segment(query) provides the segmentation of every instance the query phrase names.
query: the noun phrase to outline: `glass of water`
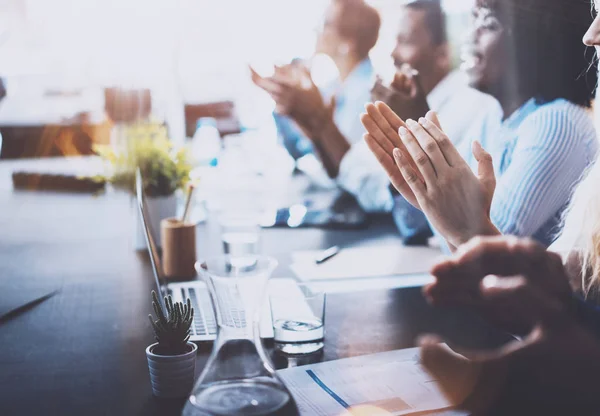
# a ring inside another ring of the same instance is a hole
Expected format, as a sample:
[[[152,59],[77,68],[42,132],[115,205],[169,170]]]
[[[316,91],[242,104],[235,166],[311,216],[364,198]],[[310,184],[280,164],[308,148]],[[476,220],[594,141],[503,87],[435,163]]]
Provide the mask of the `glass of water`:
[[[229,257],[232,266],[244,268],[245,267],[253,267],[260,252],[260,233],[259,216],[252,213],[224,213],[219,217],[219,221],[224,254]]]
[[[294,290],[273,294],[269,297],[274,333],[274,341],[276,350],[282,353],[291,355],[310,354],[320,351],[324,346],[324,335],[326,294],[322,291],[314,290],[305,284],[298,284]]]

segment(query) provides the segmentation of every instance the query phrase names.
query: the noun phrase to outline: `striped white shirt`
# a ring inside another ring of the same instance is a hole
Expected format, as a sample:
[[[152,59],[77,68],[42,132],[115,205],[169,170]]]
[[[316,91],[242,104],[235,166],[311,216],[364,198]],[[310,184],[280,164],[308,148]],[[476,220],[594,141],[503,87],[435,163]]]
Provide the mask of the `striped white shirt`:
[[[504,121],[490,118],[469,132],[473,140],[480,140],[483,146],[493,156],[497,183],[491,211],[491,220],[503,234],[531,237],[548,247],[557,235],[561,214],[568,203],[574,188],[587,168],[595,159],[598,144],[592,119],[583,108],[561,98],[542,105],[531,99]],[[478,167],[470,149],[465,146],[459,150],[476,173]]]

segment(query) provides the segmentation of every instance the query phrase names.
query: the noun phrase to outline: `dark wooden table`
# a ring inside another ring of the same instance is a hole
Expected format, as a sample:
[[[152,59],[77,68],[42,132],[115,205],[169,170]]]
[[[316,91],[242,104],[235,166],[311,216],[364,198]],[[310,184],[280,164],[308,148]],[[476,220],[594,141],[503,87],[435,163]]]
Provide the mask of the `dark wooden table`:
[[[152,396],[144,349],[154,340],[146,315],[150,312],[149,293],[153,285],[150,267],[145,255],[135,252],[132,247],[134,216],[131,201],[127,196],[113,193],[100,196],[79,194],[12,191],[9,172],[30,162],[0,162],[0,308],[24,291],[38,292],[61,289],[57,295],[17,317],[0,324],[0,415],[167,415],[180,413],[183,401],[161,401]],[[327,307],[325,360],[355,356],[414,346],[416,337],[423,332],[438,332],[449,341],[467,347],[488,347],[501,344],[507,339],[464,311],[433,310],[424,302],[419,288],[329,295]],[[380,242],[396,239],[396,232],[390,219],[378,218],[367,231],[271,230],[263,232],[263,250],[285,262],[291,250],[324,248],[341,243],[348,245]],[[199,250],[209,255],[220,251],[220,240],[211,227],[200,225],[199,230]],[[202,367],[211,348],[203,344],[198,359],[198,371]],[[290,276],[284,263],[276,274]],[[285,360],[276,360],[279,366],[287,365]]]

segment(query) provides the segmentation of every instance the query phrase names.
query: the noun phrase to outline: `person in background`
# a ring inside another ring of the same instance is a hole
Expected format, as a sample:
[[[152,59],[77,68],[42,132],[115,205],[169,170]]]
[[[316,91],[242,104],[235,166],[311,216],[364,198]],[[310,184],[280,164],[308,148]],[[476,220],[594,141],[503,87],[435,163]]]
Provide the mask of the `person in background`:
[[[588,112],[597,78],[596,68],[580,40],[591,18],[588,3],[579,1],[561,0],[478,0],[474,9],[471,35],[465,47],[464,66],[474,87],[495,97],[502,107],[503,118],[488,118],[471,132],[473,139],[472,153],[466,146],[457,150],[441,129],[439,121],[432,111],[417,121],[408,119],[406,124],[384,104],[369,105],[363,120],[368,131],[365,140],[387,172],[398,191],[412,204],[424,212],[433,228],[445,239],[451,250],[477,235],[495,235],[501,233],[533,238],[547,247],[555,238],[561,215],[569,200],[572,190],[594,158],[598,146],[593,124]]]
[[[452,69],[451,52],[447,31],[447,18],[438,0],[414,0],[403,5],[397,30],[396,45],[391,55],[397,72],[393,83],[387,86],[379,79],[372,90],[372,100],[386,102],[394,112],[404,119],[421,116],[431,109],[437,112],[446,132],[457,147],[466,139],[467,133],[474,120],[482,119],[491,114],[500,114],[499,104],[491,96],[482,93],[469,86],[466,74],[460,70]],[[392,189],[387,205],[393,205],[393,217],[405,243],[409,245],[424,245],[432,235],[426,217]],[[363,183],[364,193],[373,194],[386,191],[390,181],[381,169],[371,167],[372,157],[364,142],[361,149],[353,152],[347,159],[355,159],[353,163],[347,162],[351,167],[348,174],[355,176],[354,183]],[[401,80],[406,74],[409,78],[414,74],[418,74],[418,82],[415,82],[415,89],[406,94]],[[368,186],[374,187],[370,192]]]
[[[418,93],[423,95],[425,100],[421,99],[411,102],[411,108],[407,108],[401,84],[396,90],[393,83],[386,87],[381,79],[377,81],[372,92],[372,101],[384,101],[403,119],[412,118],[407,112],[413,112],[421,116],[431,109],[437,113],[445,130],[457,146],[463,141],[474,120],[486,116],[491,111],[499,111],[498,103],[491,97],[469,86],[468,79],[465,73],[452,67],[451,49],[447,32],[447,18],[438,0],[412,0],[402,6],[396,37],[396,45],[391,55],[397,74],[412,70],[418,74],[419,86]]]
[[[291,156],[298,159],[317,150],[323,158],[324,167],[333,174],[337,169],[339,162],[329,156],[326,146],[322,143],[329,134],[339,135],[348,148],[352,144],[361,140],[363,128],[358,117],[369,100],[374,77],[374,70],[368,54],[377,42],[380,26],[380,17],[377,11],[362,0],[333,0],[327,8],[323,24],[319,31],[315,54],[325,54],[333,60],[339,72],[339,78],[321,91],[316,86],[311,79],[309,70],[301,61],[296,60],[289,65],[276,68],[274,76],[266,78],[261,76],[251,68],[253,82],[272,96],[276,103],[275,121],[282,141]]]

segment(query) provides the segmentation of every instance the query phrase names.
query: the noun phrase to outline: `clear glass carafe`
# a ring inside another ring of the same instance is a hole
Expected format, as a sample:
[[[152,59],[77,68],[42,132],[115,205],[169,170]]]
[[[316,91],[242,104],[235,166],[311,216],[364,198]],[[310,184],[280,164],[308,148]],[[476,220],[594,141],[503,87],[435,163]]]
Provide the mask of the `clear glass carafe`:
[[[275,415],[297,415],[297,409],[292,396],[276,374],[263,348],[259,332],[259,318],[267,282],[277,264],[274,259],[267,257],[258,257],[253,265],[240,268],[226,256],[205,261],[197,266],[198,271],[209,286],[218,323],[218,335],[213,347],[213,351],[190,396],[183,411],[184,415],[212,416],[237,415],[252,416]]]

